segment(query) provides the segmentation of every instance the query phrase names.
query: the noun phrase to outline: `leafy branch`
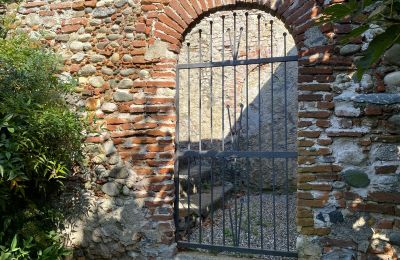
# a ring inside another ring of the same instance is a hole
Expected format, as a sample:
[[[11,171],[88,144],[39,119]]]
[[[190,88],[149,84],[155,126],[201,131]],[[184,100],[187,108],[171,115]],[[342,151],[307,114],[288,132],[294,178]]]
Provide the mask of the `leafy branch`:
[[[318,20],[318,24],[333,23],[343,21],[343,19],[348,19],[359,23],[359,26],[351,31],[342,41],[343,44],[347,43],[364,34],[373,24],[379,26],[385,30],[384,32],[376,36],[369,44],[367,50],[363,53],[363,57],[356,62],[357,70],[357,77],[360,79],[365,72],[382,57],[385,51],[397,43],[400,43],[400,0],[385,0],[381,1],[371,0],[350,0],[349,2],[345,3],[331,5],[325,9],[322,15]]]

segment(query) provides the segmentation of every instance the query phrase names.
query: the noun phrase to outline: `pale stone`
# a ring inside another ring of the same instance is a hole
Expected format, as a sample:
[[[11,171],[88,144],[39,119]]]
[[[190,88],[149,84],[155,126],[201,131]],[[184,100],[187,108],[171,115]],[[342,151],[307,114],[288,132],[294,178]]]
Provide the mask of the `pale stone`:
[[[148,78],[150,74],[148,70],[140,70],[139,75],[139,76],[141,79]]]
[[[105,82],[103,78],[104,77],[98,76],[94,76],[96,77],[91,77],[89,78],[89,82],[93,87],[98,88],[102,87]]]
[[[345,102],[347,103],[340,103],[335,106],[335,114],[336,116],[347,117],[358,117],[361,113],[361,112],[360,108],[356,108],[349,102]]]
[[[388,105],[393,104],[400,103],[400,94],[379,93],[373,93],[375,94],[362,94],[353,96],[352,99],[354,102],[363,103],[369,103],[383,105]]]
[[[392,87],[400,87],[400,71],[396,71],[388,74],[384,77],[384,82],[387,86]],[[399,58],[400,60],[400,57],[398,57]]]
[[[365,161],[366,157],[366,156],[363,152],[361,147],[355,143],[351,141],[337,139],[332,145],[333,152],[336,158],[337,162],[345,164],[354,165],[359,165]]]
[[[117,150],[114,145],[113,141],[109,140],[110,141],[105,142],[103,145],[106,156],[109,156],[117,151]],[[111,172],[110,173],[111,175]]]
[[[100,7],[96,8],[95,8],[92,13],[94,18],[103,18],[111,15],[115,13],[116,10],[112,8]]]
[[[127,78],[124,78],[126,79],[122,79],[118,84],[117,87],[121,89],[128,89],[132,87],[133,87],[133,81],[131,79]]]
[[[101,62],[105,60],[105,56],[97,54],[95,54],[91,56],[91,62],[96,63]]]
[[[122,58],[124,62],[131,62],[133,60],[132,56],[128,54],[124,54]]]
[[[150,46],[146,51],[144,56],[146,60],[150,60],[162,58],[170,58],[174,56],[169,50],[168,52],[168,46],[169,44],[160,40],[156,40],[153,45]]]
[[[340,49],[340,54],[344,56],[346,56],[354,54],[360,51],[361,50],[361,46],[356,44],[348,44],[344,46]]]
[[[112,113],[116,111],[117,111],[118,108],[116,104],[108,102],[106,103],[105,103],[101,106],[101,110],[104,112],[108,113]]]
[[[111,62],[116,63],[120,60],[120,55],[118,53],[114,53],[111,57],[111,59],[110,57]]]
[[[113,98],[114,100],[118,102],[125,102],[133,100],[133,95],[128,92],[120,90],[118,90],[114,93]]]
[[[101,19],[91,19],[89,22],[90,25],[94,26],[98,26],[102,24],[102,23]]]
[[[388,63],[393,65],[400,66],[400,44],[395,44],[385,53],[384,58],[384,60]]]
[[[31,13],[26,16],[26,21],[27,25],[31,27],[37,25],[41,24],[41,19],[39,15],[35,13]]]
[[[117,34],[111,34],[106,37],[111,41],[117,40],[123,37],[121,36],[123,35]]]
[[[122,191],[123,195],[128,196],[130,194],[130,190],[127,186],[123,186],[123,190]]]
[[[79,52],[83,50],[83,46],[84,47],[82,42],[76,41],[74,41],[70,43],[69,48],[71,51],[77,53],[75,52]]]
[[[362,78],[360,82],[360,87],[363,88],[369,88],[373,87],[373,83],[371,75],[367,74],[364,74],[362,77]]]
[[[118,8],[122,7],[129,1],[125,0],[116,0],[114,3],[114,5]]]
[[[92,49],[92,47],[91,43],[87,42],[83,43],[83,50],[88,51]]]
[[[370,156],[373,161],[396,161],[400,160],[400,156],[399,151],[397,145],[393,144],[373,144],[370,151]]]
[[[75,63],[79,63],[85,58],[85,54],[83,52],[79,52],[75,54],[71,57],[71,61]]]
[[[78,40],[82,42],[87,42],[92,38],[91,34],[86,33],[78,36]]]
[[[128,69],[124,69],[120,71],[120,74],[123,76],[127,76],[132,75],[135,71],[135,69],[130,68]]]
[[[88,76],[92,75],[96,73],[96,67],[92,66],[94,65],[89,64],[84,66],[79,70],[79,74],[83,76]]]
[[[112,197],[113,197],[117,196],[120,192],[117,184],[113,182],[108,182],[102,186],[102,191],[106,194]]]
[[[113,70],[110,68],[104,66],[104,67],[101,68],[101,72],[106,75],[110,76],[113,75]]]

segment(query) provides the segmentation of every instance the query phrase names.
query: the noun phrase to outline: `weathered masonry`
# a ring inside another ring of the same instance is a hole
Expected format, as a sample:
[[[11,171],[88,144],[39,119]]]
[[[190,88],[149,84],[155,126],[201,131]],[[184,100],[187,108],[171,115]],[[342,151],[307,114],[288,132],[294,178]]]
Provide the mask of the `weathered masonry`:
[[[187,91],[184,79],[177,83],[177,65],[186,63],[187,41],[195,44],[198,30],[212,21],[216,27],[221,14],[231,18],[234,12],[240,17],[246,12],[253,18],[260,14],[276,24],[275,51],[271,53],[274,44],[251,48],[250,56],[259,53],[264,57],[288,56],[283,52],[282,33],[287,29],[287,51],[298,56],[298,63],[289,67],[288,109],[297,125],[290,128],[288,141],[297,152],[297,163],[291,163],[293,186],[298,191],[290,197],[296,204],[290,214],[290,223],[296,226],[293,234],[298,233],[294,250],[303,259],[397,259],[400,249],[400,81],[399,44],[389,50],[382,62],[357,82],[351,78],[354,68],[353,62],[362,52],[374,36],[382,32],[381,28],[372,26],[361,39],[345,46],[338,45],[339,39],[354,27],[349,21],[331,26],[315,26],[313,21],[327,4],[341,1],[297,0],[275,0],[245,1],[223,0],[136,0],[44,1],[36,0],[7,5],[6,14],[16,13],[18,20],[16,29],[44,41],[63,57],[65,66],[62,77],[76,77],[79,82],[75,95],[67,98],[93,124],[93,132],[88,134],[85,144],[87,170],[83,172],[65,195],[71,214],[66,231],[69,245],[76,248],[75,255],[90,259],[173,258],[180,239],[174,219],[175,192],[178,187],[174,179],[180,168],[175,166],[177,134],[175,126],[186,123],[176,119],[185,115],[185,107],[176,108],[177,90]],[[233,77],[239,85],[241,98],[246,98],[243,78],[248,76],[250,85],[257,84],[257,67],[270,72],[270,65],[260,64],[248,73],[238,67],[239,77]],[[248,111],[265,113],[265,125],[260,125],[266,139],[270,138],[266,129],[274,122],[261,107],[249,105]],[[209,70],[205,69],[201,77],[192,71],[193,83],[197,86],[198,78],[210,79]],[[215,44],[222,44],[222,28],[214,27]],[[215,86],[221,86],[221,68],[215,68]],[[233,45],[227,40],[223,48],[216,49],[214,54],[218,56],[225,47],[228,54]],[[272,183],[268,178],[271,167],[265,162],[265,186]],[[207,129],[202,138],[210,139],[215,137],[213,130]],[[278,152],[283,146],[269,147],[267,143],[262,149]],[[189,132],[183,128],[180,132],[180,145]],[[196,139],[199,127],[194,121],[191,130]],[[237,238],[239,229],[230,228],[231,233],[223,233]],[[285,178],[274,181],[282,181],[282,194],[289,182]],[[251,102],[257,101],[257,92],[250,90]],[[266,217],[259,223],[246,222],[254,226],[271,221]],[[204,42],[204,61],[208,58],[206,53],[209,41]],[[243,167],[252,175],[257,163],[250,170],[245,162]],[[221,101],[222,95],[213,95],[213,102]],[[208,113],[201,122],[210,126]],[[193,45],[191,54],[196,55],[199,46]],[[251,22],[250,31],[256,30],[257,22]],[[231,133],[227,127],[224,138],[228,140]],[[262,84],[268,85],[269,78],[265,75]],[[270,97],[267,87],[261,96]],[[269,41],[270,35],[263,32],[262,37]],[[199,217],[193,223],[208,221]],[[215,125],[215,131],[222,132],[221,126]],[[245,60],[245,54],[239,52],[238,57]],[[217,119],[228,112],[215,114]],[[271,25],[262,23],[263,30]],[[200,95],[196,89],[192,96]],[[273,78],[280,78],[279,71]]]

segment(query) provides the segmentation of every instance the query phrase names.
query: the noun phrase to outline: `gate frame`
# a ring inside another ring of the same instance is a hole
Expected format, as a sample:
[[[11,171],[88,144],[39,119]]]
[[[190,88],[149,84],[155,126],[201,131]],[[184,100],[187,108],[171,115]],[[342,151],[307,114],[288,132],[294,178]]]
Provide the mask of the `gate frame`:
[[[287,55],[287,53],[283,56],[263,58],[260,57],[249,59],[247,55],[246,59],[239,59],[233,54],[231,60],[213,61],[212,54],[209,62],[177,63],[176,68],[176,82],[175,101],[177,121],[176,120],[175,143],[175,154],[174,177],[175,189],[174,212],[174,218],[175,226],[179,225],[179,200],[180,196],[179,191],[179,159],[184,158],[189,158],[193,156],[197,158],[212,158],[212,160],[219,157],[224,158],[230,157],[249,158],[265,158],[272,159],[279,158],[287,160],[297,158],[298,152],[282,151],[242,151],[238,150],[230,151],[225,150],[221,151],[200,150],[200,151],[191,150],[189,145],[189,150],[181,152],[179,149],[179,122],[180,86],[180,70],[216,68],[230,67],[235,68],[238,66],[259,65],[259,66],[277,63],[285,63],[285,87],[287,87],[286,82],[287,62],[299,62],[299,55]],[[268,250],[246,247],[220,245],[188,242],[179,240],[178,231],[175,231],[175,237],[178,247],[182,248],[203,249],[212,250],[221,252],[223,251],[258,254],[275,256],[290,257],[297,257],[298,253],[289,251],[289,244],[287,251]],[[230,9],[235,17],[235,11],[242,11],[250,8],[235,7]],[[286,33],[284,33],[284,47],[286,52]],[[195,28],[193,27],[187,29],[186,33]],[[238,46],[234,46],[232,52],[234,52]],[[234,45],[236,44],[236,39],[234,39]],[[234,27],[236,28],[236,18]],[[215,12],[222,11],[217,9]],[[212,30],[210,36],[212,38]],[[247,24],[246,31],[248,31]],[[260,11],[264,11],[258,8]],[[289,137],[286,135],[286,139]]]

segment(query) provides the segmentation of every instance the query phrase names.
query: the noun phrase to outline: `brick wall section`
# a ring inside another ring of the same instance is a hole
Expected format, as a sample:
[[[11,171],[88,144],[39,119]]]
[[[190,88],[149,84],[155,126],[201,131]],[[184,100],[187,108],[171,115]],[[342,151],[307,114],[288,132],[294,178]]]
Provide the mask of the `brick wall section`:
[[[372,227],[383,232],[381,236],[391,237],[391,230],[399,230],[399,191],[380,189],[380,181],[389,180],[398,174],[398,158],[378,158],[382,149],[391,149],[399,143],[399,133],[387,119],[399,110],[395,105],[357,103],[350,112],[339,108],[334,89],[346,82],[338,82],[338,73],[347,73],[354,69],[352,56],[341,56],[335,42],[352,28],[349,23],[329,26],[314,27],[312,19],[320,13],[323,1],[263,0],[259,1],[207,0],[132,0],[102,1],[85,1],[24,1],[18,9],[18,15],[21,21],[19,28],[33,35],[43,31],[45,41],[65,58],[64,74],[78,77],[80,101],[76,101],[75,105],[86,108],[86,113],[97,129],[85,139],[92,174],[81,177],[92,203],[92,214],[78,221],[71,239],[71,245],[81,248],[76,253],[90,258],[147,257],[170,257],[175,252],[173,214],[174,187],[173,183],[175,114],[174,100],[175,90],[175,68],[184,33],[204,14],[228,7],[247,5],[270,11],[286,23],[296,42],[300,58],[299,66],[298,177],[298,205],[297,220],[299,233],[298,244],[300,257],[306,259],[319,259],[323,254],[348,253],[366,259],[367,256],[394,257],[397,242],[370,234],[366,229]],[[376,158],[372,165],[374,171],[367,174],[375,186],[361,190],[352,188],[343,181],[345,170],[353,165],[340,152],[347,147],[340,144],[350,141],[360,147],[360,154],[371,156],[359,161],[365,167]],[[363,239],[351,239],[352,229],[359,222]],[[386,89],[379,84],[371,90],[381,92]]]

